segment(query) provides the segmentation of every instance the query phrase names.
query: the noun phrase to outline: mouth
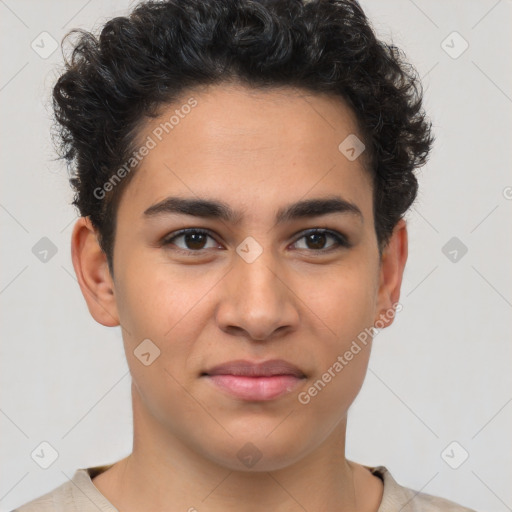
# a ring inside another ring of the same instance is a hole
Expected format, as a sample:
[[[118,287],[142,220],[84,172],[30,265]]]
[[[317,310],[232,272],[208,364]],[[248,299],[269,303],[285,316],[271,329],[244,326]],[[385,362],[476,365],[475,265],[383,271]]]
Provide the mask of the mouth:
[[[209,381],[218,389],[233,397],[248,401],[266,401],[275,399],[293,391],[306,377],[302,371],[287,361],[277,359],[256,363],[241,360],[228,362],[217,366],[201,374],[201,376]]]

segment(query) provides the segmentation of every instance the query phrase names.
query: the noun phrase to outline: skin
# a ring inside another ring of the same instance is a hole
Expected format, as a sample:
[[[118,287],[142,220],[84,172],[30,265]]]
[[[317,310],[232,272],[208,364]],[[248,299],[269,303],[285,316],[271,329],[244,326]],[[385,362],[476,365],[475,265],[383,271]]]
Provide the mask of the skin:
[[[386,328],[394,319],[381,316],[398,301],[407,252],[407,228],[404,220],[399,221],[380,259],[373,220],[372,185],[362,157],[350,162],[337,147],[350,134],[358,134],[356,119],[350,108],[339,98],[287,88],[263,91],[227,84],[189,91],[181,104],[192,95],[199,103],[144,159],[121,197],[118,211],[112,277],[88,217],[77,220],[72,236],[73,264],[91,315],[104,326],[121,326],[125,350],[132,377],[134,436],[133,453],[93,479],[95,486],[123,512],[197,510],[202,512],[233,511],[377,511],[382,499],[382,482],[364,466],[345,459],[346,413],[360,390],[367,370],[371,341],[305,406],[296,399],[299,392],[306,390],[348,349],[359,333],[381,318]],[[210,367],[235,359],[267,360],[280,357],[298,366],[307,377],[290,393],[268,402],[247,402],[228,396],[199,375]],[[173,214],[144,218],[144,210],[169,196],[220,199],[242,215],[238,223]],[[358,206],[363,216],[346,213],[304,218],[276,225],[275,211],[298,200],[331,196],[335,193]],[[191,227],[209,229],[216,235],[204,239],[201,256],[180,254],[177,249],[193,252],[198,245],[181,237],[165,247],[158,242],[175,231]],[[319,249],[337,245],[329,235],[317,245],[300,234],[308,228],[327,228],[345,235],[352,245],[321,253]],[[160,356],[147,367],[133,354],[137,346],[148,337],[160,348]],[[235,250],[250,235],[264,250],[254,262],[248,264]],[[244,467],[236,453],[250,441],[263,456],[253,467]],[[179,104],[172,104],[139,130],[142,142],[160,122],[167,121]]]

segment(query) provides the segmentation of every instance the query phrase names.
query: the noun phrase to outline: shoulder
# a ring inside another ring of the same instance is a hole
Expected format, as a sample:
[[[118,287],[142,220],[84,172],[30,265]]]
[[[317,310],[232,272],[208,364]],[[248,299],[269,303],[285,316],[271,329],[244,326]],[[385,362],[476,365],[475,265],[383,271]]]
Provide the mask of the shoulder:
[[[431,495],[399,485],[385,466],[370,467],[366,466],[373,474],[380,477],[383,481],[384,486],[382,500],[378,512],[394,512],[399,509],[402,512],[475,512],[474,510],[466,507],[444,498]]]
[[[73,498],[73,494],[70,482],[66,482],[51,491],[28,502],[12,511],[13,512],[52,512],[57,510],[65,504],[67,505],[71,505]],[[68,509],[74,511],[77,510],[71,506]]]
[[[116,508],[102,495],[92,482],[92,478],[97,468],[84,468],[76,470],[72,478],[49,492],[16,508],[12,512],[55,512],[59,511],[74,512],[118,512]]]

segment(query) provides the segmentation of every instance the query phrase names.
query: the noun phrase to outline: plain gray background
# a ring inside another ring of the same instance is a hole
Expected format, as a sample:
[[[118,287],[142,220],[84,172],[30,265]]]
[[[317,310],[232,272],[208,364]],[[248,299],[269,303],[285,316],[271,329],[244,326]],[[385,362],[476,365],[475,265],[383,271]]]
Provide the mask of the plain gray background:
[[[501,512],[512,509],[512,393],[510,328],[512,307],[512,191],[511,158],[512,65],[510,40],[512,1],[361,0],[379,36],[402,47],[423,78],[426,110],[432,119],[437,140],[429,163],[419,171],[420,195],[408,216],[410,249],[401,295],[402,309],[393,325],[376,336],[366,381],[349,414],[347,457],[366,465],[386,465],[400,484],[431,494],[443,496],[480,511]],[[2,74],[0,81],[2,163],[1,168],[0,221],[2,232],[0,290],[1,325],[0,418],[1,437],[0,510],[7,511],[66,482],[77,468],[114,462],[130,453],[132,432],[129,378],[119,329],[100,326],[90,317],[75,278],[70,256],[70,237],[75,215],[65,165],[55,159],[49,132],[51,115],[47,100],[61,60],[60,49],[46,55],[71,27],[97,28],[112,16],[125,14],[133,1],[74,0],[65,2],[0,0]],[[30,455],[45,440],[58,452],[58,457],[48,469],[41,468]],[[42,262],[40,249],[44,236],[55,246]]]

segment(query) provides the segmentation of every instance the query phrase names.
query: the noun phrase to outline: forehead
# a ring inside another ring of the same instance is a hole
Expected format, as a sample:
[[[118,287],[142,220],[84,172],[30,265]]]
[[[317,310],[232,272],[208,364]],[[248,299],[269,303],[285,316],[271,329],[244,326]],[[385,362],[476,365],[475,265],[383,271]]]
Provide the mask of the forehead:
[[[371,208],[371,179],[365,168],[364,153],[354,161],[349,160],[339,149],[340,144],[350,136],[356,136],[361,139],[355,114],[342,99],[325,94],[315,94],[293,88],[263,90],[230,84],[197,88],[186,93],[178,101],[161,109],[159,117],[147,121],[138,133],[137,146],[147,145],[151,147],[140,163],[121,201],[135,205],[141,211],[168,196],[222,198],[236,209],[238,204],[250,216],[255,214],[256,204],[262,209],[279,204],[312,196],[340,194],[352,202],[364,202],[360,209]]]
[[[235,136],[241,149],[245,148],[251,151],[257,150],[256,140],[260,139],[268,144],[273,142],[276,149],[284,142],[300,142],[304,144],[311,140],[310,146],[323,139],[328,131],[337,138],[344,135],[360,134],[356,115],[343,98],[325,93],[314,93],[294,87],[284,87],[264,89],[251,88],[238,84],[229,83],[217,85],[197,87],[188,91],[171,104],[160,108],[160,116],[145,123],[139,133],[139,140],[152,132],[158,140],[165,138],[172,144],[172,138],[166,135],[194,132],[194,141],[213,142],[227,146]],[[185,139],[178,142],[183,145]],[[279,139],[271,139],[275,135]]]

